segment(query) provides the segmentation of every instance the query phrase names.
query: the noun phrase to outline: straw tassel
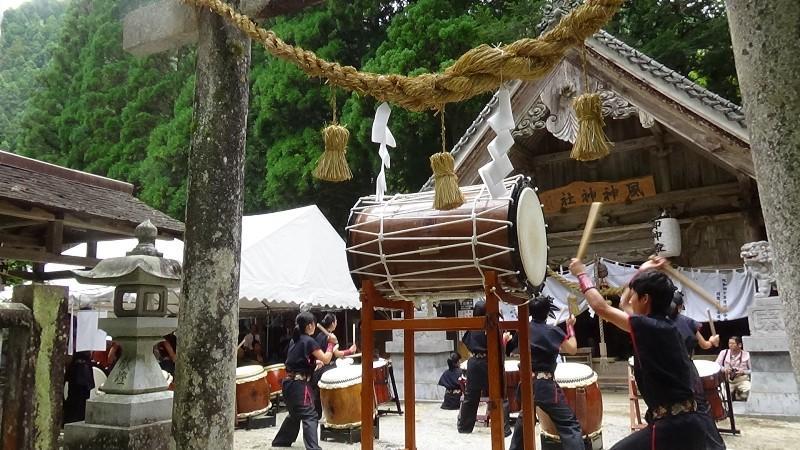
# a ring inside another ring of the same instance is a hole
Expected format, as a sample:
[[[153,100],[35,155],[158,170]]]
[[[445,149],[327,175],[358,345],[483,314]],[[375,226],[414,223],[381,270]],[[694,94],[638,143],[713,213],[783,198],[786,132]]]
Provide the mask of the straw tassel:
[[[433,207],[438,210],[448,210],[456,208],[460,206],[464,203],[465,199],[458,185],[458,179],[454,171],[454,157],[448,152],[438,152],[430,157],[431,166],[434,176],[435,187],[434,194],[434,203]]]
[[[613,144],[608,139],[604,131],[604,122],[602,114],[602,102],[599,94],[595,93],[586,93],[578,97],[574,103],[574,107],[578,121],[578,130],[575,142],[570,157],[579,161],[589,161],[599,159],[608,155]]]
[[[313,174],[317,178],[325,181],[336,182],[340,182],[352,179],[352,173],[348,165],[346,158],[346,149],[350,133],[345,127],[337,124],[332,124],[322,130],[325,149],[318,162]]]

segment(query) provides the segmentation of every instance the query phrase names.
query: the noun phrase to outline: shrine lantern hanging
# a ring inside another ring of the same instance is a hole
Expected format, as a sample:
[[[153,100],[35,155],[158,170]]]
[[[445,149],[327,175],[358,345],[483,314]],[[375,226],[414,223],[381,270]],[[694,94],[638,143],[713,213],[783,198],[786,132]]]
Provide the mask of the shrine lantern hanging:
[[[655,220],[653,230],[655,252],[658,256],[667,257],[679,256],[681,252],[681,232],[678,220],[662,213],[662,216]]]

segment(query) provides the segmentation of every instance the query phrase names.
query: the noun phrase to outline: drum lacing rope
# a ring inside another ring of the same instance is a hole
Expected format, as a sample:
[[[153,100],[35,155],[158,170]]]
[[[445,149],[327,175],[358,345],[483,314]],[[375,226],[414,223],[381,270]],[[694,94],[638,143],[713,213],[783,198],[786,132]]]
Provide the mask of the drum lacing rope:
[[[392,199],[383,203],[383,210],[380,217],[378,238],[377,239],[380,259],[386,274],[386,280],[389,286],[395,294],[402,299],[407,300],[405,296],[398,291],[393,282],[393,278],[388,266],[386,257],[383,249],[384,231],[384,220],[386,209],[391,201],[396,200],[399,194],[395,194]]]
[[[484,184],[480,189],[479,193],[473,199],[471,209],[472,231],[472,252],[474,265],[481,275],[482,283],[485,287],[486,279],[476,252],[477,242],[478,244],[477,229],[477,224],[476,205],[479,198],[481,198],[486,190],[486,185]]]

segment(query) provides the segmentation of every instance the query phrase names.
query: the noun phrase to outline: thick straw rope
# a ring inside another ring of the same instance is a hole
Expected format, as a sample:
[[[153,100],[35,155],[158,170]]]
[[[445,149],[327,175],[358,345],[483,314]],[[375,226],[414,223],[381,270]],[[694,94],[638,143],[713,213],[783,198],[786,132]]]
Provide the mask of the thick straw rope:
[[[248,17],[237,12],[229,5],[221,0],[181,0],[187,4],[200,8],[207,8],[232,22],[238,28],[252,39],[260,43],[274,56],[292,63],[305,72],[308,76],[326,78],[330,83],[361,94],[368,94],[381,101],[391,102],[410,110],[440,109],[444,104],[466,100],[482,93],[494,90],[506,79],[535,80],[548,72],[560,61],[567,50],[580,45],[610,20],[625,0],[589,0],[566,16],[551,30],[537,38],[524,38],[507,45],[496,47],[482,45],[468,51],[442,73],[426,74],[412,77],[361,72],[351,66],[344,66],[321,59],[313,52],[285,43],[272,31],[261,28]]]

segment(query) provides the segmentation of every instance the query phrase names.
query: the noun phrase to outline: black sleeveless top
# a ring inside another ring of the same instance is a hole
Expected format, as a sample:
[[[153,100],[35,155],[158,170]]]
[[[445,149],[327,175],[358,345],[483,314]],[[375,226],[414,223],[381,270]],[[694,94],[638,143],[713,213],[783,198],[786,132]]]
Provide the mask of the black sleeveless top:
[[[298,373],[309,375],[313,374],[316,364],[316,359],[311,353],[321,348],[316,340],[310,336],[303,334],[296,340],[291,339],[288,350],[286,362],[285,363],[287,372]]]

